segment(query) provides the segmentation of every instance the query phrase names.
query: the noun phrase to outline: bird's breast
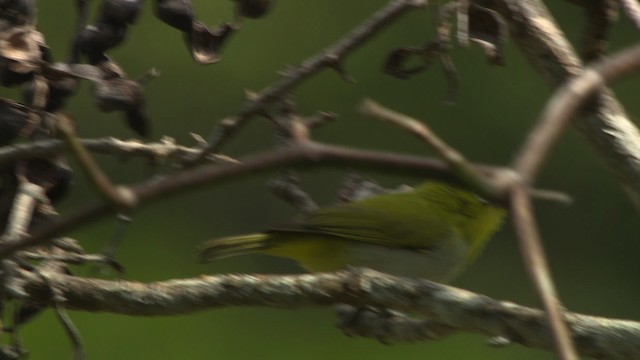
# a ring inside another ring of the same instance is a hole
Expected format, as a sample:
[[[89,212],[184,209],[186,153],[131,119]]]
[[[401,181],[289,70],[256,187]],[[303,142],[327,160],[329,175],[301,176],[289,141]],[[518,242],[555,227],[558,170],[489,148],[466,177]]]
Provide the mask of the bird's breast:
[[[468,246],[462,241],[452,240],[454,241],[443,241],[429,250],[423,250],[396,248],[372,244],[352,244],[344,254],[346,263],[352,266],[365,267],[400,276],[423,278],[440,282],[445,282],[451,279],[461,268],[465,262]]]

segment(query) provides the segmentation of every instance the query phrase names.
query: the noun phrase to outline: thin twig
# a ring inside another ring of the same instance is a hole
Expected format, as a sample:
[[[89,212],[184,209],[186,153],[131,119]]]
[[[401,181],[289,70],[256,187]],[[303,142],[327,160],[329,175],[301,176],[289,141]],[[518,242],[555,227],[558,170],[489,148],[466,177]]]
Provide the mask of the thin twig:
[[[521,254],[530,278],[535,288],[549,321],[553,336],[556,354],[563,360],[578,360],[564,317],[552,279],[533,214],[531,202],[525,186],[521,184],[513,187],[511,194],[511,210],[514,227],[518,236]]]
[[[124,239],[126,231],[133,220],[128,211],[121,211],[117,216],[114,231],[109,242],[106,245],[102,251],[103,256],[108,259],[112,259],[115,257],[116,253]]]
[[[502,189],[497,189],[495,183],[482,176],[464,156],[455,149],[447,144],[427,127],[425,124],[415,119],[387,108],[370,99],[366,99],[361,102],[359,109],[363,114],[381,119],[407,130],[417,136],[430,146],[433,151],[449,165],[453,173],[480,195],[484,195],[488,198],[494,198],[499,197]]]
[[[79,331],[69,316],[63,304],[66,300],[63,294],[63,291],[50,281],[50,277],[53,276],[54,272],[41,271],[35,270],[34,272],[43,282],[48,289],[54,310],[57,316],[72,344],[74,351],[73,360],[82,360],[86,359],[83,341]]]
[[[65,331],[67,335],[71,341],[74,351],[73,360],[86,360],[86,354],[84,344],[82,340],[81,333],[75,325],[67,313],[65,308],[56,303],[54,306],[55,312]]]
[[[318,208],[318,206],[310,195],[304,191],[299,186],[299,180],[297,176],[291,172],[286,172],[279,178],[270,181],[267,185],[269,189],[272,193],[293,206],[303,214],[308,214]]]
[[[583,60],[588,63],[596,60],[605,55],[609,44],[609,37],[613,26],[618,14],[618,7],[615,0],[571,0],[575,3],[584,8],[586,20],[586,27],[582,33],[582,47],[581,52]]]
[[[100,168],[89,153],[75,135],[75,131],[73,127],[72,120],[65,114],[59,112],[56,116],[56,125],[63,137],[69,149],[76,158],[93,186],[102,197],[110,202],[116,207],[127,209],[135,207],[137,203],[137,199],[133,193],[124,187],[114,186],[106,175]]]
[[[196,164],[209,154],[217,152],[226,141],[254,115],[264,110],[265,106],[274,102],[291,92],[297,86],[326,67],[340,68],[340,63],[346,55],[362,45],[409,10],[426,6],[427,0],[391,0],[388,4],[336,42],[303,62],[297,67],[287,69],[282,78],[273,84],[251,97],[243,108],[235,115],[222,120],[219,126],[212,131],[207,140],[208,146],[202,149],[201,154],[192,161]]]
[[[110,258],[101,254],[80,254],[74,253],[54,254],[38,252],[25,251],[20,254],[22,258],[30,260],[42,261],[47,260],[52,261],[56,261],[64,263],[77,265],[81,264],[92,263],[106,264],[117,270],[122,269],[121,265],[115,262]]]
[[[188,147],[176,144],[174,140],[169,138],[162,139],[158,142],[154,142],[144,143],[137,140],[122,140],[111,137],[91,139],[78,139],[84,147],[91,151],[98,153],[116,156],[123,156],[132,157],[136,156],[157,159],[183,159],[193,157],[201,151],[194,147]],[[47,156],[58,153],[65,147],[63,140],[51,139],[13,144],[6,146],[0,147],[0,166],[8,165],[16,160]],[[215,163],[236,162],[238,161],[227,156],[215,154],[210,156],[210,161]]]

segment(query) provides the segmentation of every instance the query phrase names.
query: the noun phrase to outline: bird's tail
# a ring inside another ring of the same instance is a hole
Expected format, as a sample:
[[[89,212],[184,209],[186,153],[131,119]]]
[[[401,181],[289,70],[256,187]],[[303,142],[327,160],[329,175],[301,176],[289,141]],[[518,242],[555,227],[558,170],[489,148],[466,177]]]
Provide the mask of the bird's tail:
[[[254,233],[256,234],[250,234],[235,236],[213,239],[206,242],[199,254],[199,258],[201,262],[208,262],[219,259],[244,254],[263,250],[269,247],[267,240],[269,236],[268,234]]]

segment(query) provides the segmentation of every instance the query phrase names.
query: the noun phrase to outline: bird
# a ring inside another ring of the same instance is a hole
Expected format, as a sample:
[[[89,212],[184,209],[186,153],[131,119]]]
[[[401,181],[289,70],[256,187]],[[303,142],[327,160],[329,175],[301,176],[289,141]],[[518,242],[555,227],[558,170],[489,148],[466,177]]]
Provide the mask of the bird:
[[[493,234],[499,229],[506,215],[505,209],[461,188],[440,181],[428,181],[406,192],[389,193],[373,196],[357,201],[317,209],[302,217],[270,228],[265,232],[217,238],[205,242],[199,255],[201,262],[208,262],[223,258],[250,253],[258,253],[293,259],[310,272],[334,271],[351,267],[364,267],[394,275],[426,279],[441,282],[448,282],[469,265],[479,254]]]

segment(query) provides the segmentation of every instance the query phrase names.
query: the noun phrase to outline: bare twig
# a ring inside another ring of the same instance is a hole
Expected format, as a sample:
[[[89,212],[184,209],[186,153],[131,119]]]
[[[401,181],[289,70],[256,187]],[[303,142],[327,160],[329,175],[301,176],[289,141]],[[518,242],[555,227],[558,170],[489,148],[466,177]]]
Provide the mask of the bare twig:
[[[285,201],[304,214],[307,214],[317,209],[319,207],[312,198],[298,186],[299,184],[298,177],[294,174],[290,172],[285,172],[280,178],[270,181],[267,185],[269,189],[272,193]]]
[[[402,278],[367,270],[295,275],[218,275],[143,284],[137,282],[91,279],[55,274],[49,276],[50,283],[63,292],[65,308],[94,312],[99,311],[140,316],[162,316],[182,314],[231,306],[265,306],[288,309],[313,306],[324,306],[342,303],[357,306],[369,305],[420,314],[458,331],[474,332],[490,336],[502,336],[522,345],[549,350],[553,347],[543,312],[426,280]],[[579,342],[580,354],[598,359],[621,360],[640,358],[640,322],[613,320],[577,314],[566,314],[574,336],[583,340]],[[19,295],[26,300],[47,304],[51,301],[48,285],[36,274],[22,270],[20,273],[26,295]]]
[[[103,256],[108,259],[112,259],[115,257],[116,253],[124,239],[126,231],[133,220],[128,211],[121,211],[116,218],[115,228],[110,240],[106,245],[102,251]]]
[[[56,122],[57,128],[61,133],[69,149],[76,158],[90,181],[101,196],[119,208],[128,209],[136,206],[137,200],[134,194],[126,188],[118,186],[114,186],[109,179],[100,168],[89,153],[75,135],[75,131],[73,127],[72,120],[65,114],[59,112],[56,116]]]
[[[557,91],[543,112],[534,129],[529,135],[514,162],[513,166],[525,184],[532,184],[543,162],[565,127],[579,110],[581,105],[596,91],[602,88],[605,83],[640,67],[640,46],[635,46],[601,62],[570,81]],[[574,359],[578,357],[571,353],[570,340],[562,320],[555,291],[544,256],[533,218],[530,213],[530,202],[522,187],[516,186],[512,193],[512,205],[514,224],[519,234],[521,248],[530,276],[547,311],[556,336],[557,350],[563,359]],[[640,167],[637,159],[628,162],[636,162],[636,166]],[[634,127],[627,131],[639,132]]]
[[[72,344],[74,351],[73,360],[82,360],[86,359],[83,341],[79,331],[69,316],[65,308],[62,304],[65,300],[61,290],[52,284],[49,280],[50,274],[46,273],[40,273],[40,277],[42,278],[52,294],[53,307],[57,316]]]
[[[86,354],[83,341],[80,332],[75,325],[67,313],[65,308],[56,303],[54,306],[56,315],[61,323],[71,342],[74,350],[73,360],[86,360]]]
[[[430,146],[433,151],[449,165],[453,173],[480,195],[484,195],[488,198],[495,198],[500,196],[502,189],[496,189],[496,186],[485,177],[483,177],[463,155],[447,144],[435,134],[423,123],[404,114],[399,113],[385,107],[372,100],[364,99],[360,106],[360,110],[363,114],[384,120],[409,131],[421,139]]]
[[[56,261],[71,264],[78,264],[93,263],[106,264],[118,270],[122,268],[122,266],[116,263],[110,258],[101,254],[83,254],[73,253],[55,254],[25,251],[20,254],[22,258],[31,260],[44,261],[42,260]]]
[[[297,67],[287,69],[282,78],[276,82],[250,98],[243,109],[235,115],[222,120],[219,126],[212,131],[207,140],[208,145],[192,162],[198,162],[211,153],[217,152],[224,143],[255,114],[264,110],[265,106],[272,103],[289,93],[296,87],[316,73],[326,67],[340,69],[343,58],[349,53],[362,45],[383,29],[409,10],[427,5],[427,0],[391,0],[389,3],[335,43],[324,49],[318,54],[309,58]]]
[[[525,267],[534,286],[548,318],[553,335],[555,351],[559,358],[565,360],[577,360],[578,358],[571,339],[558,298],[557,292],[553,283],[533,214],[531,202],[524,184],[513,186],[511,194],[511,209],[514,226],[519,239],[520,250],[525,263]]]
[[[570,0],[584,8],[586,19],[586,28],[583,32],[583,36],[581,53],[584,61],[589,62],[596,60],[605,54],[609,43],[609,38],[613,23],[617,19],[618,7],[615,0]]]

